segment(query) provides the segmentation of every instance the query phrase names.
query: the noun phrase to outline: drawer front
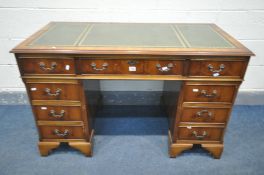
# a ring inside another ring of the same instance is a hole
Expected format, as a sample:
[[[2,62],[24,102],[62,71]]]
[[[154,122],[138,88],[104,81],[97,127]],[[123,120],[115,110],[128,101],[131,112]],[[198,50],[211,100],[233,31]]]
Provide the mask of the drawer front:
[[[179,130],[178,134],[178,138],[181,140],[195,140],[216,141],[221,141],[223,134],[223,128],[218,128],[200,127],[180,127]]]
[[[130,59],[124,60],[104,59],[96,60],[80,59],[77,63],[78,70],[79,70],[81,74],[142,74],[163,75],[181,75],[183,71],[183,62],[181,61],[174,61],[166,60],[168,61],[150,60],[128,60]]]
[[[120,61],[118,60],[109,60],[105,59],[100,60],[96,60],[80,59],[77,63],[78,70],[80,71],[80,74],[115,74],[119,73],[120,69]]]
[[[228,118],[230,109],[228,108],[202,108],[198,107],[200,108],[183,108],[183,110],[181,116],[181,122],[198,122],[215,123],[226,123]]]
[[[189,76],[200,76],[217,77],[230,76],[241,77],[241,79],[244,75],[247,64],[247,62],[245,61],[193,61],[195,60],[191,61],[189,69]]]
[[[147,61],[145,67],[146,73],[156,75],[181,75],[183,71],[183,62],[181,61],[175,61],[171,60],[165,61],[153,60],[151,61]]]
[[[75,70],[74,59],[44,59],[25,58],[18,61],[20,62],[19,64],[23,74],[75,74]]]
[[[42,139],[83,139],[84,137],[84,131],[82,126],[39,126],[39,128],[40,134]]]
[[[31,100],[80,100],[80,88],[78,84],[68,84],[50,83],[30,83],[26,85],[31,98]]]
[[[33,106],[33,109],[36,116],[37,120],[50,121],[80,121],[82,120],[81,115],[81,109],[80,107],[72,106]]]
[[[227,102],[232,103],[233,99],[234,96],[237,89],[237,86],[233,85],[186,85],[184,89],[185,93],[184,94],[184,102]]]

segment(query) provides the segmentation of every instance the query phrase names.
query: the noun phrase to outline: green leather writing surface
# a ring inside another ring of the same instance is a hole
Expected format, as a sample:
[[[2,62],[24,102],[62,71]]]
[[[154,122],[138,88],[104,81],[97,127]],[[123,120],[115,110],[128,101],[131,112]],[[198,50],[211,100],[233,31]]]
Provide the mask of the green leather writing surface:
[[[183,38],[188,47],[193,48],[230,48],[234,47],[233,45],[224,38],[218,33],[210,26],[205,24],[177,24],[179,25],[175,25],[179,32]]]
[[[75,46],[79,38],[86,28],[86,27],[90,26],[90,24],[84,23],[54,23],[50,28],[36,39],[29,45],[36,46]]]
[[[175,33],[175,30],[172,25],[166,24],[94,24],[89,32],[79,45],[84,46],[119,46],[124,47],[122,46],[135,47],[184,47],[180,40]]]
[[[50,28],[29,44],[30,47],[45,46],[64,47],[62,46],[83,47],[130,47],[165,48],[233,48],[235,47],[208,24],[148,24],[118,23],[74,23],[66,22],[64,23],[53,23]]]

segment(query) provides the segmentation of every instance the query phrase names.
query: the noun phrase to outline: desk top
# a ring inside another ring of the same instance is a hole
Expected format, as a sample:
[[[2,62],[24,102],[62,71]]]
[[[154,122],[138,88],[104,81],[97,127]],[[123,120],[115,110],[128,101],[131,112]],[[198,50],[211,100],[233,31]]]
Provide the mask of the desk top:
[[[61,53],[84,54],[145,54],[178,55],[240,55],[249,56],[254,54],[229,35],[213,24],[176,24],[132,23],[97,23],[75,22],[52,22],[23,42],[11,51],[15,53]]]

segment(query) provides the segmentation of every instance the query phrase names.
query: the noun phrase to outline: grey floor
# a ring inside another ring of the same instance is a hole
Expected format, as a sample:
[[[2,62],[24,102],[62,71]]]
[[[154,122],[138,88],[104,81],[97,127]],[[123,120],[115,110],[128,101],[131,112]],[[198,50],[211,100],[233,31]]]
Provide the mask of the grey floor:
[[[10,106],[2,105],[0,109],[0,175],[36,175],[48,174],[61,175],[73,174],[80,175],[86,174],[93,175],[120,175],[173,174],[173,175],[204,174],[242,175],[247,174],[253,175],[257,174],[262,175],[264,170],[264,106],[235,106],[232,115],[225,138],[225,148],[221,160],[215,160],[204,150],[197,148],[185,152],[175,159],[168,158],[167,151],[167,120],[157,107],[136,107],[132,108],[120,107],[106,107],[100,112],[95,124],[96,134],[95,139],[94,156],[91,158],[87,158],[77,151],[70,148],[65,145],[56,150],[48,157],[40,157],[36,145],[38,138],[34,123],[32,114],[29,106]]]

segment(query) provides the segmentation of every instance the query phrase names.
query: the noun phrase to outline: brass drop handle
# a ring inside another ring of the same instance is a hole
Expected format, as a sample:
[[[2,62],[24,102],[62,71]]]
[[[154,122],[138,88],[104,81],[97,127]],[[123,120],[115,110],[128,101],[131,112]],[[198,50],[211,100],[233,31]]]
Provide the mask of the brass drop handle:
[[[69,135],[69,130],[65,129],[64,132],[62,132],[57,129],[56,128],[53,132],[54,134],[60,137],[65,137]]]
[[[63,111],[62,109],[58,115],[55,111],[56,110],[50,110],[50,114],[49,112],[50,116],[51,116],[55,118],[59,118],[57,119],[62,118],[63,118],[65,113],[64,109]]]
[[[192,131],[192,135],[198,140],[202,140],[203,139],[207,136],[208,136],[208,135],[206,131],[203,131],[202,135],[198,135],[197,131]]]
[[[102,64],[102,68],[97,68],[96,65],[97,67],[96,63],[93,62],[89,65],[91,66],[93,70],[100,71],[106,70],[108,67],[108,63],[104,63]]]
[[[156,68],[161,72],[166,72],[170,71],[173,67],[173,64],[171,63],[167,64],[167,66],[162,66],[158,63],[157,65],[156,63]]]
[[[45,88],[45,91],[48,96],[59,96],[61,92],[61,89],[57,88],[55,92],[56,93],[51,93],[51,90],[49,88]]]
[[[205,97],[210,98],[215,98],[217,95],[217,90],[213,90],[211,94],[208,94],[206,90],[201,90],[200,94]]]
[[[46,67],[45,63],[44,62],[40,62],[39,65],[40,69],[44,71],[51,71],[55,70],[55,69],[57,65],[57,63],[56,62],[52,62],[50,67]]]
[[[213,115],[212,112],[211,112],[207,110],[200,110],[202,111],[198,111],[195,116],[198,117],[205,117],[212,118]],[[207,115],[206,116],[206,114],[207,114]]]
[[[213,65],[209,64],[208,67],[209,71],[213,72],[214,73],[218,73],[222,72],[225,68],[225,65],[224,64],[220,64],[219,69],[218,70],[214,69]]]

